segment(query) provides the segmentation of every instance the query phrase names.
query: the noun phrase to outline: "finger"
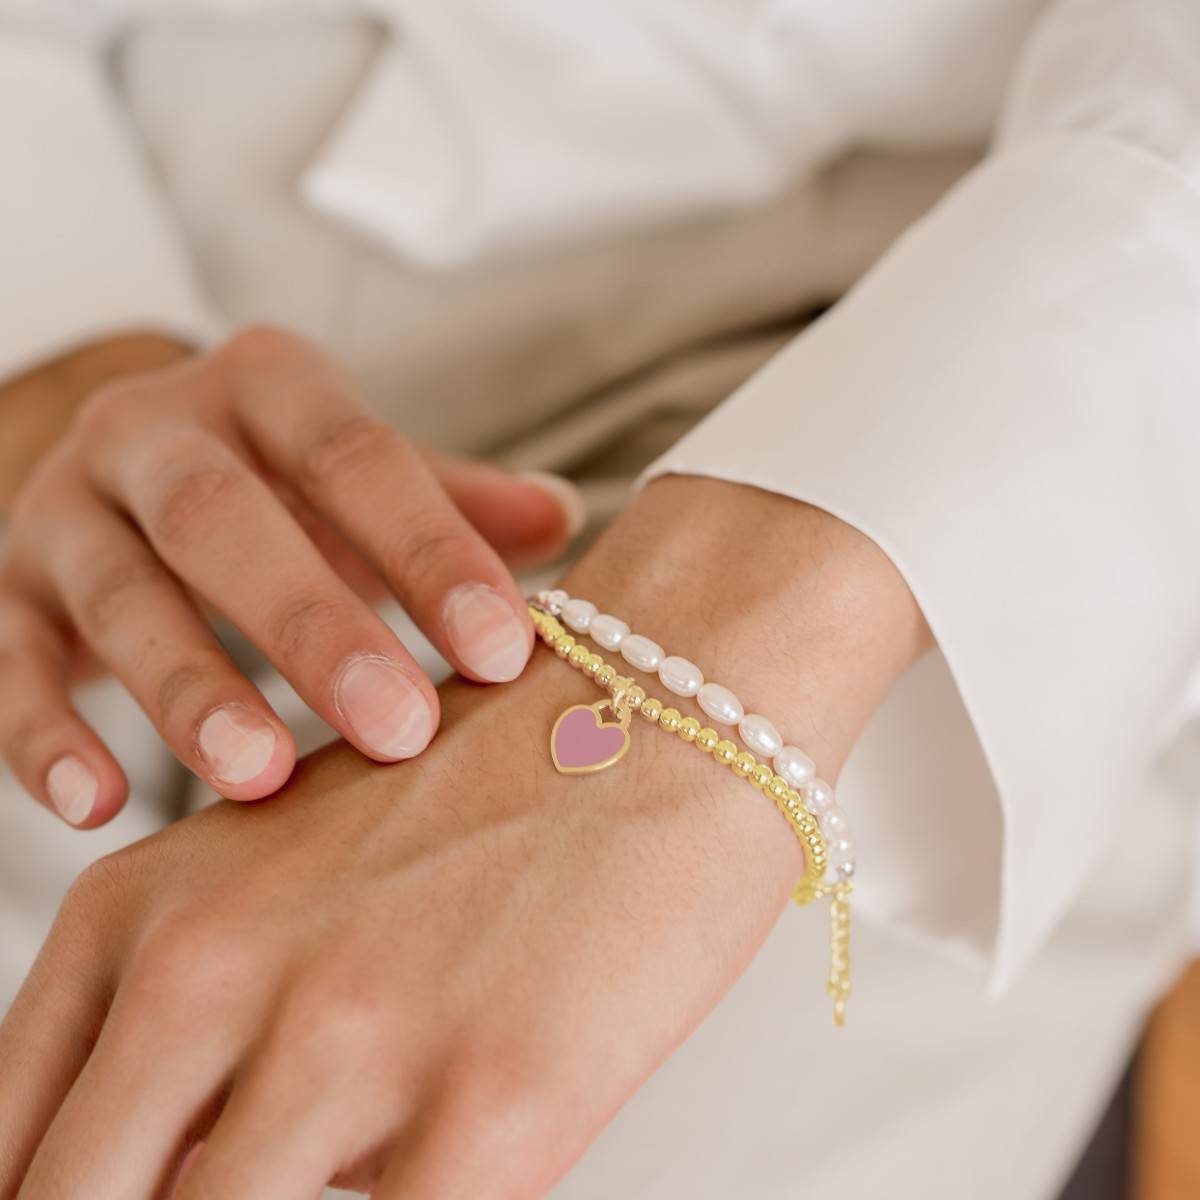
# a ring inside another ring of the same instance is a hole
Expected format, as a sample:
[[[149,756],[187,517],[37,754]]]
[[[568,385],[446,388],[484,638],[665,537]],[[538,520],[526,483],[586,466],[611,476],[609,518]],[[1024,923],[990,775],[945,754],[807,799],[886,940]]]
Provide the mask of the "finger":
[[[68,651],[60,631],[37,606],[9,592],[0,602],[0,715],[0,756],[28,793],[70,825],[92,829],[109,821],[123,805],[129,788],[122,770],[103,742],[71,706],[67,674]]]
[[[513,1200],[541,1200],[584,1148],[560,1137],[562,1121],[554,1111],[531,1099],[499,1091],[486,1104],[451,1096],[425,1109],[398,1144],[377,1187],[371,1192],[372,1200],[480,1200],[493,1196]],[[559,1112],[571,1112],[569,1101]]]
[[[47,558],[47,570],[79,633],[97,657],[121,680],[180,761],[223,795],[238,800],[258,799],[274,792],[286,781],[296,761],[293,737],[259,691],[235,666],[176,579],[168,572],[138,532],[113,511],[98,503],[64,513]]]
[[[266,655],[314,711],[370,757],[389,762],[419,754],[433,735],[438,715],[437,692],[388,626],[332,570],[265,482],[225,442],[189,427],[154,426],[141,438],[126,439],[114,454],[101,457],[96,467],[99,484],[135,518],[161,560],[177,575],[227,617]]]
[[[391,428],[370,416],[317,351],[299,339],[283,337],[244,341],[228,372],[236,416],[249,441],[274,471],[297,487],[307,502],[342,532],[378,569],[417,625],[458,671],[480,682],[508,682],[522,671],[532,649],[532,628],[518,587],[500,558],[456,508],[418,451]]]
[[[510,566],[536,566],[557,559],[586,523],[586,509],[578,487],[562,476],[535,470],[516,475],[492,465],[425,450],[421,451],[437,479],[464,517]]]
[[[510,567],[533,567],[558,559],[571,539],[581,530],[587,518],[583,499],[575,485],[563,477],[537,471],[513,475],[490,465],[441,455],[422,447],[421,453],[458,509]],[[375,604],[390,593],[378,571],[291,487],[272,473],[269,480],[287,508],[323,555],[358,594]]]
[[[256,1200],[314,1200],[334,1176],[351,1131],[346,1120],[347,1097],[327,1087],[298,1086],[293,1074],[275,1068],[251,1070],[245,1079],[236,1083],[219,1119],[171,1195],[171,1200],[226,1200],[230,1197],[252,1197]]]
[[[55,1200],[67,1196],[102,1196],[117,1200],[136,1200],[161,1195],[177,1172],[195,1131],[209,1124],[233,1052],[217,1027],[189,1020],[177,1012],[150,1010],[140,999],[126,1004],[124,991],[117,998],[93,1050],[55,1116],[36,1153],[20,1194],[22,1200]]]
[[[0,1196],[15,1196],[39,1145],[63,1101],[86,1062],[103,1022],[109,996],[102,958],[102,941],[93,922],[68,919],[66,905],[0,1028],[0,1184]]]

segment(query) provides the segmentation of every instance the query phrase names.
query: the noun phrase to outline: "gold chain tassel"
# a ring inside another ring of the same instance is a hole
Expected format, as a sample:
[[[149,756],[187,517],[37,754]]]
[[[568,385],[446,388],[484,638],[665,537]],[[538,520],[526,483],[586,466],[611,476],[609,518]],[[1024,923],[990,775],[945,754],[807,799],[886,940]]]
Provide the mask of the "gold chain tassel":
[[[831,961],[827,992],[834,1004],[834,1018],[837,1026],[845,1025],[846,1005],[851,992],[850,973],[850,897],[853,887],[851,881],[837,883],[833,888],[830,906],[831,930]]]

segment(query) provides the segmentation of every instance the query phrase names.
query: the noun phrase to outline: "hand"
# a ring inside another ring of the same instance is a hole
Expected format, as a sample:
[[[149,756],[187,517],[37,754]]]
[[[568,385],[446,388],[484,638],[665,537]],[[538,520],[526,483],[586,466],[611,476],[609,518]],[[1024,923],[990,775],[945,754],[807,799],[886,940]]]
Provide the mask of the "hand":
[[[547,731],[562,706],[598,696],[595,686],[542,650],[520,681],[506,690],[446,689],[444,730],[430,755],[384,770],[336,749],[303,766],[285,796],[268,806],[219,805],[95,866],[78,884],[0,1034],[0,1200],[46,1200],[87,1195],[144,1200],[161,1195],[193,1143],[206,1142],[174,1200],[309,1200],[328,1181],[398,1197],[541,1197],[646,1076],[686,1037],[751,960],[803,867],[797,843],[773,806],[696,751],[643,725],[619,766],[587,779],[557,776],[547,759]],[[902,581],[871,543],[823,513],[748,489],[696,480],[655,483],[568,583],[659,630],[667,621],[647,600],[674,578],[671,634],[733,684],[746,686],[810,746],[830,779],[889,682],[925,644],[924,626]],[[794,550],[795,575],[746,570],[762,541],[724,535],[769,527]],[[714,515],[701,529],[674,514],[702,509]],[[700,554],[710,542],[727,547],[719,558]]]
[[[225,616],[257,645],[311,707],[362,752],[381,762],[411,757],[425,748],[439,721],[437,692],[394,634],[364,600],[390,588],[437,648],[463,675],[480,682],[504,682],[520,674],[533,638],[519,591],[502,559],[547,559],[560,552],[569,533],[571,494],[485,466],[424,455],[365,410],[320,352],[299,337],[257,328],[240,334],[215,353],[116,381],[93,394],[15,500],[9,546],[0,571],[0,754],[29,791],[73,824],[91,828],[108,820],[123,803],[127,783],[109,750],[69,706],[68,685],[86,653],[110,668],[142,706],[181,762],[227,797],[244,800],[269,795],[287,779],[296,758],[292,737],[256,687],[238,671],[209,629],[202,606]]]

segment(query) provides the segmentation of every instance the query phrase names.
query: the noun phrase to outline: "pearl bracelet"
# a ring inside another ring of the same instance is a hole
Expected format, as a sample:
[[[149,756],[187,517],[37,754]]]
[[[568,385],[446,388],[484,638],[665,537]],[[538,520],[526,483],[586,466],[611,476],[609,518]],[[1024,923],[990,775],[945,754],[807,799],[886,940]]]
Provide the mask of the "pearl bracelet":
[[[677,655],[667,655],[660,644],[631,630],[627,623],[612,615],[599,612],[595,603],[570,596],[560,588],[537,593],[537,605],[575,632],[586,635],[604,649],[615,650],[636,670],[656,674],[664,687],[678,697],[694,698],[704,713],[718,725],[735,726],[744,746],[753,753],[772,762],[775,772],[801,793],[806,808],[819,820],[828,845],[827,885],[854,878],[856,866],[848,816],[836,803],[833,788],[817,776],[813,760],[798,747],[786,743],[775,725],[764,715],[746,712],[742,703],[728,687],[707,680],[698,665]]]
[[[623,676],[565,630],[556,617],[531,603],[528,610],[540,639],[562,659],[588,677],[612,696],[593,705],[571,705],[556,718],[550,736],[551,755],[555,768],[563,774],[590,774],[615,765],[629,749],[629,729],[634,711],[652,725],[709,755],[772,799],[798,839],[805,858],[805,873],[792,891],[792,898],[801,907],[824,895],[831,895],[830,968],[826,989],[834,1004],[835,1024],[843,1025],[850,991],[850,897],[854,882],[845,878],[831,885],[824,882],[827,847],[818,819],[803,805],[801,793],[749,751],[738,752],[736,745],[712,728],[702,728],[696,717],[683,717],[678,710],[647,694],[631,677]],[[617,720],[604,721],[606,707]]]

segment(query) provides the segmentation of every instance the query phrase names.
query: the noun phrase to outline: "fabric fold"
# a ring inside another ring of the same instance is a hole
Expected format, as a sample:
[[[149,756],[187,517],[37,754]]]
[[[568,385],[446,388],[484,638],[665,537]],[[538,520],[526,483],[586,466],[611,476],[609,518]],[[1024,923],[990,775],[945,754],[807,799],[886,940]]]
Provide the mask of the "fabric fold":
[[[857,795],[848,769],[844,798],[864,845],[885,829],[886,887],[873,887],[864,851],[860,887],[863,912],[972,947],[989,960],[993,990],[1011,984],[1072,904],[1105,852],[1138,828],[1133,804],[1200,648],[1200,475],[1194,467],[1200,416],[1195,400],[1196,347],[1200,344],[1200,195],[1178,169],[1137,149],[1097,135],[1050,134],[1013,146],[985,163],[906,234],[851,293],[645,473],[705,473],[773,490],[830,510],[874,539],[902,571],[931,624],[995,787],[969,803],[999,805],[1004,823],[996,913],[983,912],[987,888],[927,905],[921,875],[929,866],[923,834],[964,798],[941,789],[936,771],[901,796]],[[925,748],[889,746],[873,724],[854,757],[920,752],[932,768],[942,729],[924,729]],[[962,847],[965,857],[986,862],[987,847]]]
[[[164,333],[198,345],[216,336],[219,324],[206,303],[156,183],[104,73],[102,62],[84,43],[31,32],[0,37],[0,160],[7,164],[0,194],[0,227],[4,235],[0,289],[0,378],[10,377],[60,353],[99,338],[135,330]]]

